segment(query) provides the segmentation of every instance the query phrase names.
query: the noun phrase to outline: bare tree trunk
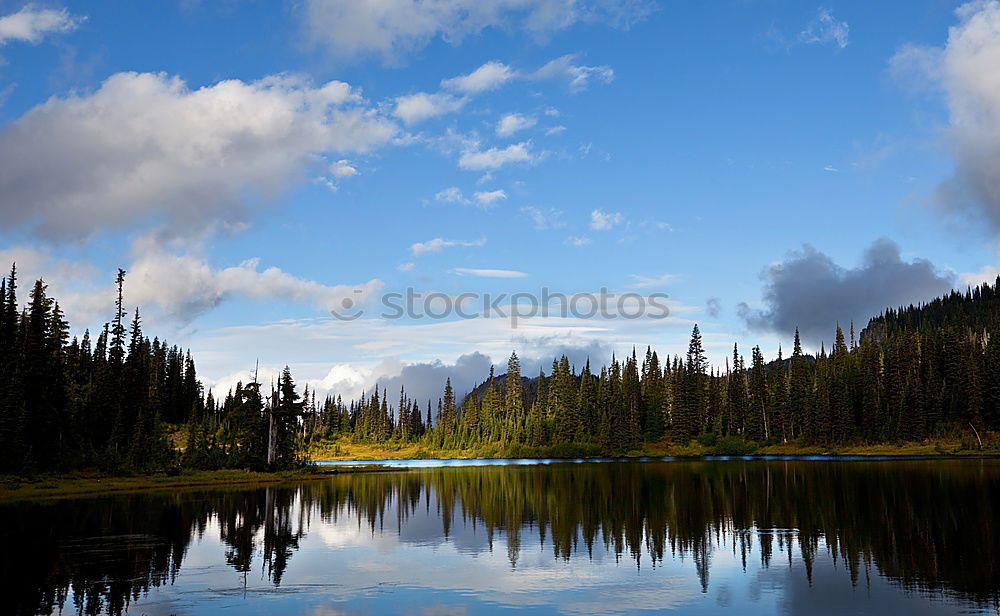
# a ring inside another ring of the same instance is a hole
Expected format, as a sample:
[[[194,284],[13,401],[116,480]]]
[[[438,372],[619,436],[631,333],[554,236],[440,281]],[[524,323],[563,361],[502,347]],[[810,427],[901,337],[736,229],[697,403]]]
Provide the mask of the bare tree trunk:
[[[277,430],[277,425],[275,421],[273,409],[269,411],[269,428],[268,439],[267,462],[268,466],[273,466],[276,452]]]

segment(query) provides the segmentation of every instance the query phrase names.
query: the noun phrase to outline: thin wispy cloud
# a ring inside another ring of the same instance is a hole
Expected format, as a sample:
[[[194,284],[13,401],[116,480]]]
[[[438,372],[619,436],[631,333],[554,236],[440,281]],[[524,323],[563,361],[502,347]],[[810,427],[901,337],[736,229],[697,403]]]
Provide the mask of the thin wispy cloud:
[[[605,212],[599,208],[591,211],[590,220],[590,229],[597,231],[608,231],[621,224],[624,220],[623,215],[619,212]]]
[[[662,287],[677,280],[676,274],[665,273],[658,276],[652,277],[634,274],[629,276],[632,281],[629,286],[635,289]]]
[[[457,247],[480,247],[485,246],[486,242],[486,237],[474,241],[466,240],[454,240],[450,239],[436,238],[423,242],[414,243],[410,248],[411,253],[416,257],[440,252],[446,248]]]
[[[508,196],[504,190],[498,189],[499,190],[489,191],[475,192],[473,196],[476,203],[479,207],[491,207],[497,204],[499,201],[506,200]]]
[[[542,155],[532,151],[532,145],[529,140],[501,148],[493,147],[483,150],[469,150],[462,153],[459,158],[458,164],[461,169],[474,171],[495,170],[510,164],[521,163],[531,164],[540,160]]]
[[[455,268],[449,271],[454,274],[464,276],[471,276],[491,278],[523,278],[528,276],[528,274],[520,271],[500,269],[486,269],[464,268]]]
[[[0,17],[0,46],[12,41],[33,44],[41,42],[47,35],[72,32],[87,18],[72,15],[65,9],[57,9],[40,8],[28,3],[17,12]]]
[[[835,18],[831,10],[827,8],[819,8],[816,17],[806,25],[804,29],[800,31],[797,37],[798,42],[804,44],[830,44],[842,49],[847,47],[849,43],[849,25],[846,21],[842,21]]]
[[[533,206],[525,206],[520,209],[521,213],[530,218],[537,230],[557,229],[566,226],[563,218],[564,212],[554,208],[541,209]]]

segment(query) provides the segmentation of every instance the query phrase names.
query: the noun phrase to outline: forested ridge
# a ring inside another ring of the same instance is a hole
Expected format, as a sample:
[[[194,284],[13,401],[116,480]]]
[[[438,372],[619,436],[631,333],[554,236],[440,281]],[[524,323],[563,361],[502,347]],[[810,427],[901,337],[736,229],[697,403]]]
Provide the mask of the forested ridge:
[[[0,472],[18,473],[86,468],[135,471],[182,467],[275,469],[301,465],[311,445],[348,437],[354,442],[377,444],[419,443],[435,449],[472,449],[485,452],[580,451],[614,455],[641,451],[647,443],[727,443],[737,449],[750,444],[836,445],[919,441],[946,436],[970,439],[979,448],[1000,425],[1000,336],[1000,280],[916,306],[890,310],[871,320],[859,336],[836,327],[833,346],[814,357],[804,354],[796,332],[790,356],[767,360],[756,346],[747,360],[736,346],[723,367],[709,367],[698,326],[694,327],[686,355],[662,358],[652,349],[612,358],[608,366],[572,366],[565,355],[553,361],[550,370],[530,379],[522,375],[517,354],[511,355],[505,375],[493,375],[471,395],[459,395],[448,381],[438,401],[414,401],[405,393],[376,390],[358,400],[345,401],[334,393],[320,401],[307,389],[300,395],[288,368],[268,393],[253,376],[218,399],[201,386],[191,354],[143,333],[140,312],[127,316],[123,309],[124,271],[119,271],[112,318],[93,339],[89,332],[71,339],[65,315],[40,279],[33,284],[23,310],[19,305],[16,267],[0,286]]]
[[[521,375],[519,358],[512,354],[505,375],[493,375],[460,403],[449,381],[436,405],[409,399],[403,390],[394,409],[388,391],[376,391],[364,399],[346,404],[338,398],[327,398],[312,421],[317,437],[344,435],[367,443],[422,441],[429,446],[446,449],[490,448],[501,453],[507,446],[549,447],[590,446],[592,451],[613,455],[640,451],[644,444],[665,441],[684,446],[693,439],[713,446],[722,439],[736,451],[753,451],[751,444],[788,444],[833,446],[919,441],[943,437],[958,437],[979,448],[1000,425],[1000,315],[1000,277],[996,282],[957,292],[922,305],[889,310],[871,320],[859,337],[851,324],[847,336],[837,324],[832,347],[812,356],[804,354],[796,331],[790,356],[766,360],[758,346],[752,349],[748,361],[736,346],[724,367],[709,367],[698,327],[694,326],[687,354],[662,359],[652,349],[615,359],[597,371],[587,362],[577,370],[565,356],[554,360],[549,373],[529,379]]]

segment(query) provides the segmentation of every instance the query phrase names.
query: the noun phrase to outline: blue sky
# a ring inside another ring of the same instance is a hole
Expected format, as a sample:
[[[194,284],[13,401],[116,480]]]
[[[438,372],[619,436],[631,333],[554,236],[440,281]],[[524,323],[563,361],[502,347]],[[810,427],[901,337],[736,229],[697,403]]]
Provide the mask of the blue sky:
[[[371,1],[307,0],[302,2],[0,3],[0,257],[47,281],[80,332],[110,319],[114,270],[127,269],[126,302],[142,306],[148,332],[192,348],[207,384],[227,387],[259,362],[269,372],[289,363],[298,377],[320,389],[352,395],[379,380],[433,380],[448,375],[467,387],[516,348],[532,371],[563,351],[580,362],[651,345],[662,353],[683,352],[692,325],[699,322],[713,360],[720,364],[735,342],[773,354],[798,325],[814,350],[839,322],[863,321],[885,306],[919,301],[996,275],[1000,188],[991,173],[1000,157],[1000,4],[914,1],[905,8],[882,3],[761,1],[683,3],[612,0]],[[673,314],[667,319],[532,319],[513,329],[505,319],[381,319],[380,296],[410,287],[421,293],[599,292],[667,293]],[[365,313],[348,323],[328,315],[347,296]]]

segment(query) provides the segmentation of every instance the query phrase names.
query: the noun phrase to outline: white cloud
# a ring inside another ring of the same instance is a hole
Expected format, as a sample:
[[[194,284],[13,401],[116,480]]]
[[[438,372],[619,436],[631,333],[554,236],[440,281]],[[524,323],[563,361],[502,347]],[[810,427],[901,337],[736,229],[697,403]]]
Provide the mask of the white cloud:
[[[336,81],[316,86],[300,78],[274,75],[251,83],[230,79],[192,91],[182,80],[162,74],[118,73],[108,78],[95,92],[48,99],[5,127],[0,138],[0,225],[29,225],[47,237],[85,237],[97,231],[156,219],[174,231],[197,229],[219,218],[231,222],[250,204],[265,202],[296,180],[326,152],[364,152],[390,142],[398,127],[364,106],[364,101],[348,84]]]
[[[565,226],[565,222],[562,219],[564,212],[553,208],[549,208],[545,210],[532,206],[525,206],[520,209],[521,212],[531,218],[536,229],[541,230],[561,228]]]
[[[827,165],[823,167],[823,170],[829,172],[840,172],[840,169],[837,168],[832,165]]]
[[[510,31],[524,31],[538,39],[581,22],[608,25],[624,29],[648,16],[655,8],[653,0],[579,0],[572,2],[545,0],[306,0],[302,3],[301,19],[308,38],[338,56],[347,57],[365,54],[377,54],[388,60],[397,60],[409,51],[420,49],[437,38],[455,46],[488,28]]]
[[[452,186],[444,189],[435,194],[435,200],[448,203],[466,204],[470,203],[468,199],[464,197],[461,190],[457,187]]]
[[[650,277],[633,274],[629,276],[633,281],[630,288],[638,289],[656,287],[661,287],[677,280],[677,275],[667,273],[654,277]]]
[[[622,214],[618,212],[605,212],[599,209],[596,209],[591,212],[590,228],[597,231],[604,231],[609,230],[623,222],[624,218]]]
[[[505,191],[501,189],[485,192],[474,192],[474,198],[478,205],[482,207],[489,207],[496,204],[498,201],[507,199],[507,195]]]
[[[580,247],[585,246],[590,244],[592,240],[586,236],[571,236],[566,239],[565,243],[570,246],[576,247]]]
[[[959,274],[959,279],[962,287],[973,287],[978,286],[984,283],[988,283],[992,284],[996,282],[997,277],[1000,276],[1000,271],[994,266],[987,265],[982,267],[978,272],[962,273]]]
[[[496,269],[455,268],[450,270],[453,274],[493,278],[519,278],[528,277],[527,273],[512,270]]]
[[[568,54],[552,60],[527,77],[534,80],[561,79],[567,81],[570,89],[576,92],[584,90],[590,85],[591,80],[609,83],[614,80],[614,72],[609,66],[589,66],[577,64],[578,54]]]
[[[516,77],[516,73],[512,68],[498,61],[491,61],[482,65],[471,73],[441,81],[442,87],[466,94],[476,94],[487,91],[494,90]]]
[[[408,272],[414,270],[416,264],[412,262],[405,262],[397,266],[397,270],[403,272]]]
[[[476,241],[460,240],[452,240],[439,238],[435,238],[424,242],[419,242],[411,245],[410,249],[412,254],[416,257],[422,256],[428,254],[440,252],[445,248],[454,247],[483,247],[486,243],[486,237]]]
[[[548,128],[545,132],[545,136],[553,136],[561,133],[565,131],[566,127],[562,125],[559,125]]]
[[[395,107],[392,114],[407,124],[414,124],[435,117],[458,111],[465,105],[468,99],[464,97],[456,97],[446,93],[430,93],[421,92],[410,95],[400,96],[395,99]]]
[[[474,202],[477,207],[484,208],[488,208],[494,206],[499,201],[507,198],[507,194],[504,190],[500,189],[492,191],[478,191],[474,193],[472,199],[467,198],[458,187],[453,186],[444,189],[435,194],[435,200],[440,202],[467,205]]]
[[[356,285],[328,285],[294,276],[275,267],[259,270],[259,259],[249,259],[236,266],[217,269],[200,257],[169,252],[147,237],[134,243],[132,260],[126,265],[125,294],[126,306],[140,306],[146,321],[186,324],[229,299],[247,299],[257,301],[276,300],[308,305],[322,311],[344,308],[344,299],[355,305],[362,305],[383,287],[382,281],[375,279]],[[50,295],[60,301],[74,326],[83,326],[109,318],[113,310],[114,294],[111,275],[83,262],[53,259],[49,252],[28,248],[15,248],[0,251],[0,265],[17,261],[20,280],[44,278],[50,287]]]
[[[330,174],[337,178],[349,178],[359,174],[358,170],[350,164],[350,161],[343,159],[333,163],[330,167]]]
[[[533,163],[539,160],[541,156],[531,153],[531,141],[524,141],[501,149],[494,147],[484,150],[466,150],[460,156],[458,163],[460,168],[467,170],[494,170],[511,163]]]
[[[798,35],[797,42],[808,44],[834,44],[843,50],[849,42],[849,24],[845,21],[839,21],[833,17],[832,12],[826,8],[819,8],[816,16]]]
[[[39,43],[48,33],[65,33],[75,30],[85,18],[73,16],[65,9],[56,10],[52,9],[43,9],[27,4],[18,11],[0,18],[0,45],[13,41],[25,42],[33,44]]]
[[[537,118],[516,113],[509,113],[501,117],[496,126],[496,134],[501,137],[508,137],[518,132],[534,127],[537,123]]]
[[[353,305],[363,303],[382,288],[383,282],[375,279],[359,285],[326,285],[294,276],[274,267],[259,271],[259,259],[249,259],[237,266],[214,270],[203,260],[190,256],[180,256],[158,251],[154,251],[138,257],[127,269],[126,284],[129,303],[141,306],[145,309],[156,308],[174,319],[187,321],[215,307],[227,298],[237,297],[255,300],[278,300],[311,305],[320,310],[345,309],[343,302],[348,301]]]

